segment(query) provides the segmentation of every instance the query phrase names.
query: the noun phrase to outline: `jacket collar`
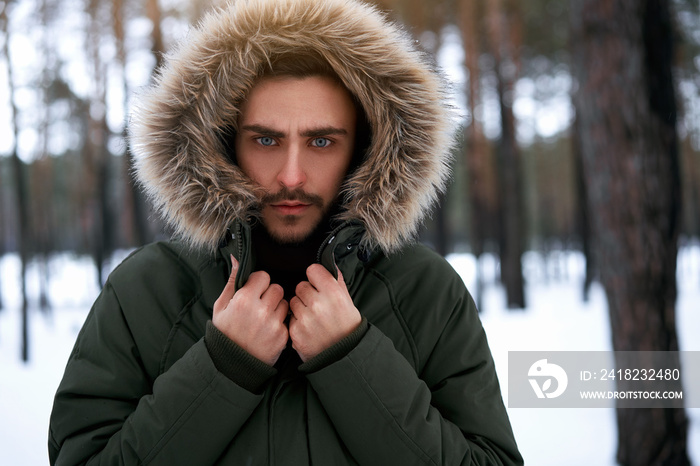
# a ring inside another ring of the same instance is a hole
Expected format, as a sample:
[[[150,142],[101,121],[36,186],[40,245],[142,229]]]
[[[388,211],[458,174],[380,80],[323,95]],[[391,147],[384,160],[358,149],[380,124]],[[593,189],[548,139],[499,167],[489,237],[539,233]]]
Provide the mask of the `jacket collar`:
[[[338,279],[337,270],[341,270],[347,286],[351,288],[357,276],[357,272],[367,263],[371,260],[373,253],[362,244],[362,239],[365,233],[365,227],[361,222],[351,220],[342,224],[332,231],[320,245],[317,255],[317,262],[323,265],[334,277]],[[247,281],[254,268],[254,259],[252,255],[252,238],[250,222],[240,219],[236,219],[227,230],[227,234],[219,249],[230,274],[232,269],[230,256],[233,255],[239,263],[239,268],[235,279],[236,289],[240,289]]]

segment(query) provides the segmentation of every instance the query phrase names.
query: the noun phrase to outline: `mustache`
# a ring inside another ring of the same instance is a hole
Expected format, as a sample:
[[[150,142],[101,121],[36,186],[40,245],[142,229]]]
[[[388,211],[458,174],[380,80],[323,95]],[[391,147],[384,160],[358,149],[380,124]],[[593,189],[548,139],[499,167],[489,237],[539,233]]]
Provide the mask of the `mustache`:
[[[301,189],[293,190],[283,187],[281,190],[274,193],[267,193],[262,196],[261,201],[262,205],[276,204],[285,201],[298,201],[305,204],[310,204],[322,208],[324,204],[323,200],[320,196],[308,193]]]

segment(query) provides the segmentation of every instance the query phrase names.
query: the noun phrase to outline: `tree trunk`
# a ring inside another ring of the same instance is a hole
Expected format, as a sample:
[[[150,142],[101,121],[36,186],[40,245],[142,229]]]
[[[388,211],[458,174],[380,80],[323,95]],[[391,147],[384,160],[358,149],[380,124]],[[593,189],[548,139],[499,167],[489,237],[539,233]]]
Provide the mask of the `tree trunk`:
[[[489,161],[488,146],[477,113],[479,107],[477,102],[480,86],[480,74],[478,62],[480,51],[479,32],[477,26],[480,15],[475,1],[459,2],[458,16],[465,54],[465,67],[468,75],[467,94],[467,103],[470,115],[470,120],[464,131],[464,156],[466,160],[467,198],[470,206],[469,233],[471,249],[477,260],[475,297],[478,309],[482,312],[483,304],[482,296],[483,284],[483,277],[480,257],[484,253],[487,234],[487,225],[489,221],[488,211],[489,187],[488,165]]]
[[[613,348],[617,350],[678,351],[675,319],[676,283],[675,279],[680,205],[679,166],[675,97],[671,69],[673,53],[673,34],[668,1],[662,0],[583,0],[572,4],[573,40],[573,58],[578,87],[575,102],[580,122],[583,163],[587,185],[592,224],[600,276],[607,295],[612,330]],[[687,421],[683,409],[617,409],[619,440],[617,459],[622,466],[687,465]]]
[[[29,322],[26,280],[26,271],[28,259],[28,236],[29,231],[28,194],[24,163],[20,160],[17,150],[18,131],[17,120],[17,110],[14,100],[14,83],[13,68],[8,43],[10,42],[7,11],[7,3],[4,3],[0,12],[0,22],[4,36],[3,49],[3,56],[7,65],[7,73],[10,102],[12,131],[14,136],[13,148],[11,157],[18,217],[17,230],[17,244],[21,265],[21,326],[20,330],[21,338],[21,359],[26,363],[29,359]]]
[[[53,199],[52,160],[46,151],[40,159],[34,160],[32,164],[27,167],[30,174],[29,192],[28,197],[30,216],[28,228],[31,233],[33,244],[30,252],[38,267],[39,276],[38,289],[39,310],[45,314],[49,314],[51,310],[51,304],[49,294],[49,273],[48,260],[51,250],[55,248],[51,240],[53,232],[57,231],[53,217]],[[46,130],[47,126],[42,123],[42,138],[48,138]]]
[[[132,178],[132,156],[128,146],[128,133],[126,124],[128,112],[128,102],[130,92],[127,79],[127,56],[125,44],[124,18],[125,16],[123,0],[112,0],[112,24],[117,52],[117,59],[119,63],[124,94],[122,103],[125,119],[122,135],[123,140],[127,142],[123,156],[122,175],[124,182],[124,192],[122,213],[120,217],[127,246],[141,246],[150,240],[148,232],[146,199],[139,191]],[[162,39],[154,38],[154,48],[162,45]],[[152,34],[160,37],[160,29],[153,28]]]
[[[161,25],[161,11],[158,0],[146,0],[146,15],[151,21],[153,27],[151,33],[152,45],[151,50],[156,60],[155,70],[159,70],[162,65],[165,52],[165,48],[163,40]]]
[[[100,20],[99,8],[102,6],[98,0],[91,0],[88,5],[88,11],[90,22],[87,31],[88,56],[92,62],[93,75],[92,80],[94,88],[90,100],[91,109],[88,124],[88,137],[86,141],[86,154],[87,162],[85,167],[89,172],[86,178],[93,182],[88,187],[89,207],[92,211],[90,218],[92,222],[90,230],[93,256],[96,268],[98,283],[100,287],[105,283],[104,264],[106,258],[113,248],[113,239],[112,210],[109,201],[110,157],[107,145],[109,130],[106,122],[107,94],[107,64],[103,62],[99,49],[99,40],[103,25]]]
[[[525,232],[524,225],[524,212],[522,189],[522,174],[520,166],[520,152],[517,144],[515,130],[515,120],[512,107],[512,102],[518,67],[519,30],[518,15],[504,9],[500,0],[489,0],[488,5],[490,9],[489,16],[491,44],[495,61],[497,82],[497,91],[499,98],[501,118],[501,137],[497,146],[500,201],[499,238],[501,265],[501,279],[506,291],[508,308],[525,308],[524,285],[521,262]]]
[[[592,248],[592,237],[590,221],[590,214],[587,201],[587,186],[584,177],[583,156],[581,152],[581,148],[582,144],[578,117],[573,124],[572,134],[572,149],[574,161],[574,170],[576,203],[578,212],[577,219],[577,229],[580,237],[582,250],[585,260],[585,274],[582,292],[582,296],[584,303],[589,301],[590,290],[594,277],[596,265]]]
[[[438,53],[442,45],[442,31],[445,22],[444,5],[440,2],[429,4],[421,0],[408,0],[399,8],[399,13],[405,23],[411,25],[414,35],[420,38],[427,33],[434,34],[434,41],[424,41],[421,45],[426,52],[435,57]],[[432,220],[432,232],[433,247],[438,254],[445,256],[451,251],[446,205],[447,195],[441,194],[433,211]]]
[[[103,274],[104,248],[103,224],[106,213],[102,208],[104,203],[103,166],[103,149],[105,142],[104,126],[101,121],[105,118],[104,104],[105,84],[104,68],[99,51],[99,40],[101,28],[99,20],[100,16],[98,11],[100,5],[98,0],[90,0],[86,5],[89,22],[86,32],[86,54],[92,66],[92,88],[89,97],[89,104],[90,110],[88,119],[87,136],[83,152],[84,158],[84,181],[87,221],[85,227],[88,249],[91,253],[95,266],[98,285],[102,287],[104,280]]]
[[[39,125],[39,131],[41,143],[41,151],[30,167],[30,192],[32,221],[30,227],[33,233],[33,256],[39,268],[39,308],[45,315],[51,311],[49,292],[49,270],[48,263],[50,251],[56,248],[52,241],[56,227],[53,216],[55,211],[53,201],[54,197],[53,176],[54,170],[53,161],[49,153],[49,132],[51,124],[51,98],[50,91],[52,79],[52,71],[51,67],[56,61],[52,55],[51,45],[54,38],[50,36],[50,30],[49,26],[51,14],[47,0],[42,0],[40,8],[41,28],[41,47],[44,65],[41,72],[42,104],[41,119]]]
[[[4,219],[8,219],[10,214],[6,206],[7,198],[6,189],[9,183],[6,180],[4,173],[4,164],[0,164],[0,218]],[[7,253],[8,237],[8,221],[3,221],[3,223],[0,227],[0,262],[3,256]],[[4,302],[2,290],[2,286],[0,286],[0,312],[1,314],[5,306],[4,307]],[[0,285],[2,282],[3,277],[2,272],[2,267],[0,267]]]

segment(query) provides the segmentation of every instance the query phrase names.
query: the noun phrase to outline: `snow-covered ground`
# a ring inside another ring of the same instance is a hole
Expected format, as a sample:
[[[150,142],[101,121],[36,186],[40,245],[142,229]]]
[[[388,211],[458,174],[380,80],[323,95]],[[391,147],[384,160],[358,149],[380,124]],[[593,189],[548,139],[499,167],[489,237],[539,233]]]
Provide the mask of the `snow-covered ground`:
[[[19,262],[13,255],[0,258],[0,291],[6,307],[0,314],[0,466],[48,465],[46,442],[49,415],[53,396],[74,341],[88,310],[98,291],[94,271],[88,259],[61,255],[52,258],[49,263],[50,278],[49,287],[54,311],[48,316],[41,314],[33,300],[30,318],[30,363],[20,363]],[[489,257],[481,258],[485,281],[482,298],[482,318],[496,363],[505,398],[507,402],[507,353],[516,350],[609,350],[611,346],[606,300],[601,287],[594,283],[588,304],[580,299],[584,261],[578,253],[555,252],[544,259],[539,254],[529,253],[524,262],[527,280],[526,296],[528,307],[523,311],[506,311],[503,290],[494,283],[495,261]],[[616,428],[614,410],[610,409],[508,409],[517,440],[528,465],[539,466],[610,466],[615,464]],[[699,351],[700,344],[700,244],[681,250],[678,268],[679,299],[677,305],[677,320],[681,349]],[[687,409],[690,422],[689,450],[693,464],[700,465],[700,409]],[[470,255],[453,255],[448,258],[470,288],[475,291],[476,262]],[[39,281],[38,267],[32,266],[29,271],[31,296],[35,296]],[[115,263],[123,258],[121,253],[114,259]]]

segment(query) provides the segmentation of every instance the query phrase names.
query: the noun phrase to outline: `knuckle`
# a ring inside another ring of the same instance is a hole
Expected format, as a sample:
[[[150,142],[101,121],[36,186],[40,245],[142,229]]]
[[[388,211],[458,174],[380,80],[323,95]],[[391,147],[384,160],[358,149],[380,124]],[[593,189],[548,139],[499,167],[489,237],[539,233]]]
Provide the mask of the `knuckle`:
[[[247,283],[251,283],[253,287],[254,286],[260,286],[264,289],[268,287],[270,283],[270,277],[268,273],[264,271],[256,271],[251,274]]]
[[[298,312],[300,309],[301,311],[302,303],[298,296],[294,296],[290,301],[289,303],[289,307],[294,311]]]
[[[256,304],[256,300],[248,293],[242,293],[236,297],[235,302],[235,308],[241,310],[248,312],[253,312],[257,314],[257,310],[258,306]]]
[[[247,289],[242,289],[234,296],[235,297],[231,300],[236,303],[237,306],[244,306],[248,303],[250,294],[249,293]]]
[[[275,296],[279,296],[280,297],[284,295],[284,290],[282,286],[278,284],[271,284],[269,287],[270,291],[272,291]]]
[[[267,319],[271,312],[271,307],[266,301],[259,300],[254,303],[255,312],[260,318]]]

